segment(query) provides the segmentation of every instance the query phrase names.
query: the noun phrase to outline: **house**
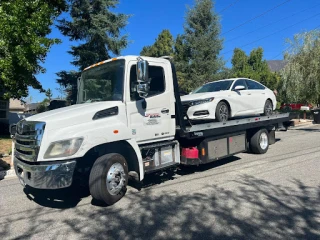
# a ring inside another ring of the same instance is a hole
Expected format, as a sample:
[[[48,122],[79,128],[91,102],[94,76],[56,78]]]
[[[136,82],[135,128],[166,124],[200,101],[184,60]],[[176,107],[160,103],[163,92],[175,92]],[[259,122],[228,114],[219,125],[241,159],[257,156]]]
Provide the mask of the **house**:
[[[9,102],[8,100],[0,99],[0,135],[5,134],[3,135],[8,134],[9,129],[8,112],[9,106]]]
[[[26,108],[25,106],[24,113],[27,114],[32,114],[30,115],[35,114],[37,113],[37,109],[40,104],[41,103],[29,103],[31,104],[26,104]]]
[[[10,99],[9,102],[9,106],[8,119],[9,125],[18,123],[21,120],[29,116],[31,114],[24,114],[25,106],[25,104],[21,101],[17,99]]]
[[[17,99],[10,99],[9,102],[9,112],[16,113],[24,113],[25,108],[25,104],[19,100]]]

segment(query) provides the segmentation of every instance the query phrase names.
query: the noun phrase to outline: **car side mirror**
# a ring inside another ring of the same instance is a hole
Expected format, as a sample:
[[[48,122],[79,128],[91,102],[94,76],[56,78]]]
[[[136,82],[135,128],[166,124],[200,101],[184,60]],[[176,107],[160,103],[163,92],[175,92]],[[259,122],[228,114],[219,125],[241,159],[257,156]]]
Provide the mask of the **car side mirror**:
[[[235,91],[239,91],[247,89],[246,88],[246,87],[242,85],[239,85],[235,87],[234,90]]]
[[[137,92],[141,98],[145,98],[148,96],[150,88],[150,83],[148,71],[149,67],[148,61],[144,60],[140,57],[138,59],[136,73],[137,71],[137,81],[138,83],[137,88]]]

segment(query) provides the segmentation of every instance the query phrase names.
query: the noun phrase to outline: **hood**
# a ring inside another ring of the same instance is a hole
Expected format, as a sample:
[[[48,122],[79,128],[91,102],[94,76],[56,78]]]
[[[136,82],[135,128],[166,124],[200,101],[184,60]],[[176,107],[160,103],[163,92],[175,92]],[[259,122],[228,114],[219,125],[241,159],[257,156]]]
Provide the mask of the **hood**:
[[[120,101],[106,101],[102,102],[99,102],[79,104],[74,105],[53,110],[42,113],[36,114],[25,119],[28,121],[40,121],[48,123],[51,129],[53,128],[55,123],[61,127],[61,122],[64,122],[66,126],[69,124],[75,125],[91,121],[95,113],[101,110],[107,109],[113,107],[121,105],[123,103]]]
[[[213,97],[217,97],[219,96],[224,95],[229,91],[220,91],[218,92],[210,92],[198,93],[192,94],[181,96],[181,100],[182,102],[198,100]]]

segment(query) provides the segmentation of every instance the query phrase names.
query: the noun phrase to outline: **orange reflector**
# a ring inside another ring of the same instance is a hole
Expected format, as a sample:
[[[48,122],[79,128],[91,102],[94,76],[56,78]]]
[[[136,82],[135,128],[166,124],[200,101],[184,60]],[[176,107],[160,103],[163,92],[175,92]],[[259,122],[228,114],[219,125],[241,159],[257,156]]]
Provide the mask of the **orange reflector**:
[[[205,148],[202,148],[201,151],[202,156],[205,156]]]
[[[115,133],[113,134],[118,134],[119,131],[117,130],[112,131]]]
[[[117,60],[117,58],[112,58],[112,62],[113,61]]]

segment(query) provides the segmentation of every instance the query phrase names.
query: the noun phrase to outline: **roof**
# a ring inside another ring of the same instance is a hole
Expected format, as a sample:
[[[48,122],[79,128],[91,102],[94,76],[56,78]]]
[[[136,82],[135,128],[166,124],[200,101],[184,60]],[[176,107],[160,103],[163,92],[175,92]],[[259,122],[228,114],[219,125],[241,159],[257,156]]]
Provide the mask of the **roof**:
[[[286,64],[287,63],[283,60],[268,60],[267,63],[270,70],[270,71],[274,72],[278,72],[284,68]]]
[[[27,104],[25,110],[26,111],[34,110],[37,109],[37,108],[40,103],[29,103],[31,104]]]
[[[22,112],[25,108],[25,106],[20,100],[16,99],[10,99],[9,104],[9,110],[22,110]]]

